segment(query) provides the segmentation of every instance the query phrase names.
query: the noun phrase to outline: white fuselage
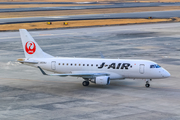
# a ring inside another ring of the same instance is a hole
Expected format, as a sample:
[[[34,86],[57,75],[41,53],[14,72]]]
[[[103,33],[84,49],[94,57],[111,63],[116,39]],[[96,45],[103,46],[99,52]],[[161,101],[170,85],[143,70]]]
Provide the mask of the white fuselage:
[[[170,76],[169,72],[164,69],[165,68],[159,67],[156,68],[157,64],[155,62],[144,60],[136,60],[116,59],[99,59],[79,58],[59,58],[53,57],[55,58],[31,58],[27,60],[29,61],[38,62],[38,64],[34,64],[33,66],[39,66],[44,69],[52,72],[65,74],[70,73],[76,74],[77,73],[107,73],[110,75],[110,79],[122,79],[126,78],[139,79],[156,79],[165,78]],[[155,67],[151,68],[150,67],[151,65],[155,65]]]

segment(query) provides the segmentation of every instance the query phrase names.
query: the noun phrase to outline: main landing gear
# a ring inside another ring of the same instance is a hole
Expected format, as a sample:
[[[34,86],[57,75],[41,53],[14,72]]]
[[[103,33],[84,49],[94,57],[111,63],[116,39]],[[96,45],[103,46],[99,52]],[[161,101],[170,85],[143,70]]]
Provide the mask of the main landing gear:
[[[84,86],[88,86],[89,85],[89,81],[83,81],[82,84]]]
[[[146,79],[146,82],[145,87],[148,87],[146,88],[150,87],[149,81],[151,81],[151,79]]]

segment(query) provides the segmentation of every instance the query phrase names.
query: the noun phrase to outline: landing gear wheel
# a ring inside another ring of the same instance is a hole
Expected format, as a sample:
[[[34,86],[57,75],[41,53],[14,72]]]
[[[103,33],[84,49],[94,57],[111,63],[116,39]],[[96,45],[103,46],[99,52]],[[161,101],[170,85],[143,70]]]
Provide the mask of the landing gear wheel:
[[[152,79],[146,79],[146,82],[145,87],[149,88],[150,86],[149,81]]]
[[[150,87],[150,84],[145,84],[145,88],[146,86],[147,88]]]
[[[82,84],[84,86],[88,86],[89,85],[89,81],[83,81]]]

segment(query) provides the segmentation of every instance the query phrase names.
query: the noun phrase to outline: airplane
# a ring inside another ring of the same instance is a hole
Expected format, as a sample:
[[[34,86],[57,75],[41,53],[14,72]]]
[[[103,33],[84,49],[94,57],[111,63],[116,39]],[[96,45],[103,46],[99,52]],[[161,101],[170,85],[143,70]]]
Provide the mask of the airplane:
[[[25,57],[26,58],[20,58],[16,61],[26,65],[27,65],[39,68],[43,75],[52,76],[57,76],[64,77],[68,76],[77,77],[81,77],[85,80],[82,83],[83,86],[87,86],[91,83],[94,83],[100,85],[109,85],[111,80],[132,79],[141,79],[146,80],[145,87],[150,87],[150,83],[149,82],[153,79],[161,79],[170,77],[170,73],[166,70],[153,61],[145,60],[137,60],[119,59],[91,58],[75,58],[59,57],[55,57],[44,52],[33,38],[28,32],[26,29],[19,29],[21,39],[24,51]],[[54,72],[54,74],[48,74],[43,70]]]

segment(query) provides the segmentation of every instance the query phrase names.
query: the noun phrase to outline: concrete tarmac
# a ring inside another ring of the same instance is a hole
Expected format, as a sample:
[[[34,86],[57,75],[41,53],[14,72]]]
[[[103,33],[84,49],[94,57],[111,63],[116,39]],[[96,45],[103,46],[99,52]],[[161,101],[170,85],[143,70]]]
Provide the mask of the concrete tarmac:
[[[142,12],[124,13],[118,13],[104,14],[100,14],[82,15],[76,15],[62,16],[58,16],[40,17],[33,17],[15,18],[1,18],[0,20],[0,24],[7,24],[20,23],[37,22],[55,21],[60,21],[77,20],[87,20],[104,19],[126,19],[139,18],[143,18],[147,19],[148,17],[157,18],[167,18],[176,17],[180,17],[180,10],[174,10],[172,11],[160,11]]]
[[[111,84],[107,86],[103,86],[92,84],[86,88],[81,85],[83,79],[70,77],[52,77],[43,76],[37,68],[27,66],[14,62],[18,58],[23,58],[24,56],[19,34],[18,32],[0,32],[0,104],[0,120],[25,120],[37,120],[41,119],[46,120],[57,120],[72,119],[77,120],[82,119],[93,120],[91,119],[116,120],[145,120],[143,119],[150,120],[160,119],[167,120],[180,120],[180,76],[179,72],[180,68],[180,23],[170,23],[162,24],[148,24],[100,27],[65,29],[30,31],[30,33],[45,52],[55,56],[68,57],[79,57],[100,58],[99,51],[107,58],[136,59],[145,59],[154,61],[166,69],[171,73],[171,77],[166,79],[152,80],[150,88],[145,88],[145,80],[131,80],[131,79],[111,81]]]
[[[1,2],[0,3],[1,4],[9,5],[7,4],[12,5],[14,5],[19,4],[17,5],[22,4],[104,4],[104,2]],[[105,2],[107,4],[112,4],[117,2]]]
[[[0,4],[4,5],[3,4],[7,5],[9,4],[11,5],[16,4],[14,5],[19,4],[115,4],[113,5],[119,4],[123,6],[123,5],[126,6],[133,6],[140,5],[146,7],[147,5],[162,6],[174,6],[178,5],[179,7],[180,2],[143,2],[145,3],[141,2],[122,2],[106,1],[99,1],[95,2],[0,2]]]
[[[42,7],[26,8],[12,8],[4,9],[0,9],[0,12],[20,12],[35,11],[47,11],[62,10],[76,10],[91,9],[100,9],[115,8],[125,8],[140,7],[155,7],[170,6],[180,6],[180,3],[178,2],[176,3],[116,3],[109,5],[103,5],[87,6],[73,6],[57,7]]]

